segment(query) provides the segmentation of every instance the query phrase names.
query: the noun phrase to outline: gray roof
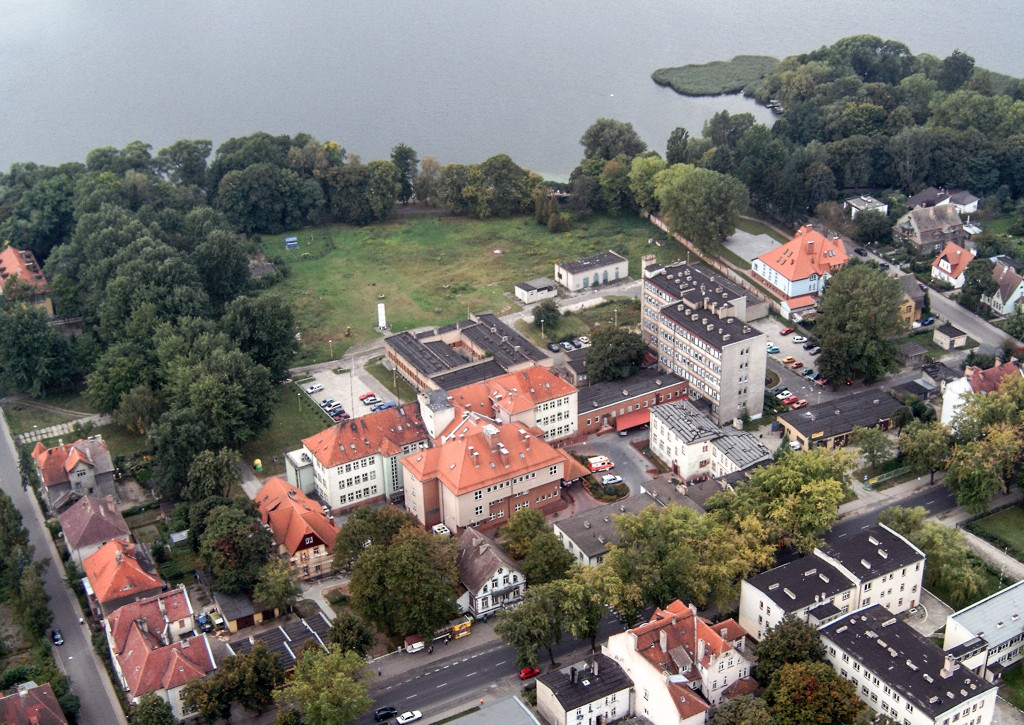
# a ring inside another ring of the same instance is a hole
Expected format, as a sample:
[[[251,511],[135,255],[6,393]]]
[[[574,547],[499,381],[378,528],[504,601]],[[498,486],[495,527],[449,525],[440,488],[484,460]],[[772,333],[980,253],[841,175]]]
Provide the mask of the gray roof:
[[[532,361],[537,362],[546,360],[547,356],[520,334],[491,313],[477,314],[478,325],[463,329],[462,334],[491,351],[495,359],[506,368],[516,364]]]
[[[872,210],[885,206],[882,202],[869,195],[863,195],[861,196],[849,198],[845,200],[845,204],[855,208],[859,211]]]
[[[98,498],[86,495],[58,516],[66,541],[70,548],[76,549],[106,542],[113,539],[128,539],[130,535],[129,529],[112,498]]]
[[[690,496],[690,488],[684,485],[678,486],[673,484],[667,479],[662,477],[643,482],[642,487],[646,494],[662,507],[674,504],[693,509],[703,514],[705,508]]]
[[[538,678],[538,684],[548,687],[554,696],[565,711],[571,711],[633,686],[633,681],[614,660],[603,654],[596,654],[582,662],[578,662],[571,666],[545,673]],[[571,682],[571,671],[574,667],[577,671],[576,682]],[[596,661],[598,674],[594,675],[594,665]]]
[[[236,654],[244,654],[250,652],[256,642],[261,641],[265,643],[269,652],[276,655],[279,664],[286,669],[293,667],[298,656],[307,642],[314,641],[324,652],[328,650],[325,634],[329,626],[321,611],[308,620],[304,619],[287,621],[280,625],[269,630],[229,643],[230,650]]]
[[[933,643],[904,622],[899,620],[881,605],[876,604],[847,615],[819,629],[822,638],[842,649],[912,704],[933,719],[958,707],[966,701],[996,687],[971,671],[959,666],[944,672],[945,653]]]
[[[916,342],[910,341],[900,345],[898,351],[901,356],[908,357],[927,354],[927,349]]]
[[[474,593],[480,590],[484,583],[491,579],[497,569],[503,566],[506,570],[520,572],[515,563],[494,540],[471,527],[465,529],[458,539],[458,561],[460,581],[469,591]]]
[[[425,392],[427,399],[427,405],[428,409],[437,412],[453,407],[446,390],[439,389],[437,390],[430,390]]]
[[[602,253],[586,257],[576,260],[559,264],[559,266],[566,271],[573,274],[593,270],[627,261],[626,258],[612,251]]]
[[[853,427],[873,427],[881,420],[888,420],[902,405],[889,394],[876,390],[866,390],[839,399],[810,406],[800,410],[793,410],[778,417],[809,439],[820,432],[824,438],[828,438],[850,432]]]
[[[763,301],[729,280],[724,275],[698,263],[680,262],[665,266],[656,264],[648,266],[644,272],[646,281],[665,293],[674,300],[686,300],[694,307],[703,308],[705,300],[721,304],[730,304],[745,297],[750,299],[751,303],[757,303]]]
[[[618,541],[619,537],[615,525],[615,517],[624,514],[636,514],[656,504],[648,496],[632,496],[621,501],[604,505],[578,513],[567,518],[556,521],[554,525],[591,559],[606,553],[610,547]]]
[[[916,562],[924,561],[925,555],[915,546],[906,539],[884,525],[879,524],[845,539],[839,544],[827,544],[819,550],[839,563],[862,581],[870,580],[887,573],[895,572]]]
[[[962,372],[955,370],[941,362],[931,362],[922,367],[922,372],[928,375],[935,383],[949,382],[963,378]]]
[[[385,345],[392,348],[420,372],[428,376],[449,370],[452,366],[443,359],[437,357],[436,352],[417,339],[410,332],[401,332],[385,338]]]
[[[837,568],[825,560],[815,556],[807,556],[768,570],[746,580],[747,584],[758,590],[786,612],[794,612],[817,602],[824,602],[842,592],[854,588],[858,585]]]
[[[655,368],[640,369],[636,374],[620,380],[593,384],[586,388],[578,390],[578,410],[580,414],[599,409],[639,396],[654,393],[665,388],[682,383],[682,379],[674,374],[660,371]]]
[[[515,287],[526,291],[543,290],[555,288],[555,282],[545,277],[540,277],[526,282],[518,283]]]
[[[212,597],[216,606],[226,620],[232,621],[256,614],[251,599],[243,594],[232,595],[214,591]]]
[[[772,454],[752,433],[732,430],[726,430],[722,436],[712,441],[712,445],[719,449],[723,454],[739,468],[745,469],[758,463],[772,461]]]
[[[917,277],[912,274],[908,274],[899,278],[899,282],[904,293],[913,301],[916,306],[919,306],[923,301],[925,293],[920,287]]]
[[[534,716],[529,707],[524,704],[518,696],[511,695],[487,703],[479,708],[447,720],[447,722],[459,725],[493,725],[497,723],[504,725],[542,725],[540,721]]]
[[[507,370],[491,357],[476,363],[465,365],[459,368],[430,376],[431,380],[441,388],[447,390],[453,390],[460,387],[492,378],[504,374]]]
[[[720,351],[725,346],[764,336],[762,332],[733,317],[723,319],[706,310],[693,310],[683,303],[668,305],[662,308],[659,314]]]
[[[943,206],[911,209],[900,221],[901,225],[906,219],[911,224],[918,234],[941,230],[962,228],[963,224],[954,206],[944,205]]]
[[[953,325],[947,323],[940,326],[936,329],[936,331],[951,338],[959,337],[966,335],[966,333]]]
[[[651,415],[657,418],[685,443],[689,444],[713,439],[722,435],[722,430],[687,400],[681,400],[675,402],[664,404],[653,409]]]
[[[992,595],[949,616],[953,620],[975,635],[984,638],[990,648],[996,647],[1004,642],[1024,634],[1024,580],[1007,587]]]

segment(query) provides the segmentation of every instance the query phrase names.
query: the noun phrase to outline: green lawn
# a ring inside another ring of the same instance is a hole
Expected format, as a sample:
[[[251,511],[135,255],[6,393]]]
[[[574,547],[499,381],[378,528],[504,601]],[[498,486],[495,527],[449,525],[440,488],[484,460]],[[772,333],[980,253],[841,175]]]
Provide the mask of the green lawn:
[[[774,229],[766,224],[756,220],[739,218],[736,227],[738,229],[754,235],[766,234],[782,244],[791,240],[779,233]]]
[[[15,402],[1,406],[12,434],[17,434],[31,431],[34,427],[43,428],[78,419],[79,416],[70,416],[41,409],[25,403]]]
[[[969,530],[1002,547],[1008,547],[1011,554],[1024,562],[1024,508],[1017,505],[973,522],[968,525]]]
[[[369,360],[364,369],[369,373],[402,402],[409,402],[416,399],[417,392],[401,375],[396,376],[393,371],[387,370],[382,363],[382,356]]]
[[[394,332],[430,324],[447,324],[467,317],[468,312],[506,313],[518,307],[511,294],[516,283],[540,276],[552,277],[554,263],[615,249],[630,260],[630,277],[639,278],[641,255],[652,252],[664,264],[684,256],[677,244],[648,245],[648,238],[665,238],[660,230],[631,214],[614,217],[592,216],[567,233],[553,234],[529,217],[483,220],[450,217],[406,220],[358,228],[335,225],[264,237],[261,245],[270,257],[286,259],[290,274],[266,293],[286,299],[294,307],[304,344],[297,365],[327,359],[331,339],[336,359],[351,345],[376,337],[377,302],[386,303],[387,319]],[[299,250],[285,251],[283,237],[298,235]],[[350,326],[351,337],[344,336]]]
[[[194,572],[195,568],[195,556],[186,542],[170,547],[170,558],[166,563],[158,565],[157,570],[162,579],[170,586],[175,586],[182,583],[187,584],[195,582]]]
[[[332,425],[332,421],[325,417],[319,407],[314,403],[293,384],[281,384],[274,393],[277,397],[272,414],[271,425],[258,438],[243,445],[241,451],[242,458],[251,465],[254,459],[259,458],[263,464],[263,474],[275,475],[284,473],[283,453],[298,448],[302,439],[310,436]]]
[[[1000,695],[1014,706],[1020,710],[1024,710],[1024,665],[1019,664],[1003,673],[1003,684],[1000,688]]]
[[[639,300],[635,298],[617,297],[608,297],[607,301],[589,308],[565,314],[553,329],[549,326],[544,329],[544,334],[529,321],[517,320],[514,327],[537,346],[544,347],[547,343],[592,335],[599,327],[617,324],[619,327],[634,328],[639,324],[641,309]]]
[[[733,265],[741,269],[747,270],[751,270],[751,263],[723,245],[721,251],[722,256]]]
[[[927,351],[927,356],[929,360],[934,360],[940,358],[949,352],[933,342],[934,327],[930,327],[922,328],[912,334],[898,340],[898,344],[901,345],[907,342],[915,342],[923,346]],[[963,349],[970,349],[975,347],[979,344],[974,340],[968,337],[968,345]]]
[[[147,449],[148,445],[146,437],[126,430],[115,424],[109,424],[105,426],[93,428],[91,434],[100,434],[103,438],[113,456],[121,456]]]
[[[46,395],[40,398],[40,402],[54,406],[76,411],[93,414],[100,412],[96,407],[87,401],[82,391],[71,393],[58,393]]]

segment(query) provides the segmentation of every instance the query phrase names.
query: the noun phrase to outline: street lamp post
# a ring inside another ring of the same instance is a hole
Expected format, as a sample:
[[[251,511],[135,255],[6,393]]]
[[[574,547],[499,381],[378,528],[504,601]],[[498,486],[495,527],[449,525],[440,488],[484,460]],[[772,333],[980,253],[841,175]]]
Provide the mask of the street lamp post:
[[[617,307],[614,311],[615,327],[619,326],[618,325],[617,320]]]
[[[333,360],[333,340],[329,339],[329,355],[332,360]]]

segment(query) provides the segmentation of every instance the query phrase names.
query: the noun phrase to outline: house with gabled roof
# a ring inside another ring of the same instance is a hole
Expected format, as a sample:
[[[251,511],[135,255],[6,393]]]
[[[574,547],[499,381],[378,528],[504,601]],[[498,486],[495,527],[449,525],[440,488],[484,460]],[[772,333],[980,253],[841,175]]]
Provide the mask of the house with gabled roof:
[[[957,289],[962,288],[965,282],[965,272],[969,263],[975,259],[975,253],[967,250],[957,244],[951,242],[947,244],[941,253],[933,260],[931,270],[931,277],[952,286]]]
[[[537,710],[548,725],[578,725],[583,722],[604,724],[615,722],[630,715],[633,683],[616,661],[602,654],[597,653],[584,660],[543,674],[536,680]]]
[[[82,565],[86,576],[83,581],[90,604],[94,612],[106,615],[122,606],[138,599],[155,595],[162,591],[165,585],[159,576],[152,571],[152,566],[147,558],[145,568],[139,559],[144,550],[116,538],[108,542],[84,560]]]
[[[333,519],[324,513],[321,507],[296,488],[280,477],[273,477],[266,482],[254,499],[262,522],[270,528],[278,548],[278,555],[288,559],[298,579],[306,579],[329,574],[333,568],[332,550],[339,530]]]
[[[32,680],[18,685],[15,692],[4,697],[0,697],[0,721],[8,725],[69,725],[49,682],[38,685]]]
[[[114,477],[115,468],[109,451],[101,436],[96,434],[69,444],[60,443],[55,448],[47,448],[38,441],[31,454],[36,466],[38,475],[44,486],[48,504],[53,511],[58,513],[83,495],[111,496],[118,500]]]
[[[967,242],[968,236],[959,215],[954,207],[946,205],[924,208],[913,208],[899,219],[892,229],[895,242],[909,245],[917,257],[927,257],[935,255],[946,245],[950,243],[961,245]]]
[[[490,537],[473,528],[466,528],[458,539],[458,562],[460,582],[467,592],[458,600],[461,608],[479,620],[497,612],[517,605],[522,601],[526,586],[526,579],[516,562]]]
[[[955,209],[958,214],[971,214],[977,211],[980,199],[967,191],[957,189],[947,190],[930,186],[915,194],[907,199],[908,208],[949,206]]]
[[[16,297],[44,309],[50,317],[54,317],[54,309],[49,293],[49,285],[32,251],[28,250],[21,250],[9,245],[0,250],[0,297]]]
[[[79,565],[108,541],[115,539],[130,542],[131,533],[112,497],[98,498],[88,495],[81,498],[58,516],[66,544]]]
[[[1024,302],[1024,279],[1014,267],[1013,265],[1002,259],[993,258],[992,277],[997,286],[995,291],[991,294],[982,295],[981,302],[987,306],[997,315],[1009,315]]]
[[[751,271],[759,281],[766,285],[784,299],[796,298],[805,295],[819,296],[830,276],[848,263],[849,257],[842,241],[838,237],[828,238],[810,226],[802,226],[790,241],[761,255],[751,262]]]
[[[923,307],[925,292],[916,276],[911,274],[901,276],[898,280],[901,288],[902,296],[900,303],[899,312],[902,321],[908,329],[912,327],[914,323],[920,320]]]

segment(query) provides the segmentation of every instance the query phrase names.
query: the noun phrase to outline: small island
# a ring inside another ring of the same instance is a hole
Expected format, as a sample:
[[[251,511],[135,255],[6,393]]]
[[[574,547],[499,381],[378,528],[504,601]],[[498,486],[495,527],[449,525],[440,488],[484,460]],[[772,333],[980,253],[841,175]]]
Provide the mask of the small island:
[[[703,64],[692,64],[676,67],[661,68],[653,72],[651,78],[660,85],[669,86],[679,94],[691,96],[710,96],[739,93],[771,73],[779,63],[778,59],[770,56],[738,55],[729,61],[714,61]]]

